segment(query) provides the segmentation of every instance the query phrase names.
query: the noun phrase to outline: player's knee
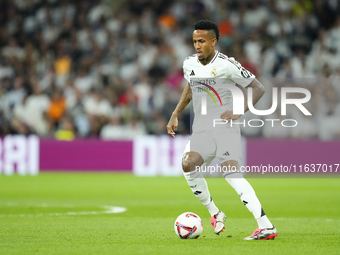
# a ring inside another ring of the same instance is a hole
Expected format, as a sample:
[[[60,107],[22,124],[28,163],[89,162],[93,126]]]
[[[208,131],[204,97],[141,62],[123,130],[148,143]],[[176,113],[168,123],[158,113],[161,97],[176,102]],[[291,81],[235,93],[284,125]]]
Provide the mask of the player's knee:
[[[183,156],[182,161],[182,167],[184,172],[190,172],[190,155],[189,153],[185,153]]]
[[[203,160],[201,156],[197,153],[193,152],[188,152],[184,154],[182,160],[182,167],[184,172],[189,172],[195,170],[197,166],[201,166],[203,164]]]

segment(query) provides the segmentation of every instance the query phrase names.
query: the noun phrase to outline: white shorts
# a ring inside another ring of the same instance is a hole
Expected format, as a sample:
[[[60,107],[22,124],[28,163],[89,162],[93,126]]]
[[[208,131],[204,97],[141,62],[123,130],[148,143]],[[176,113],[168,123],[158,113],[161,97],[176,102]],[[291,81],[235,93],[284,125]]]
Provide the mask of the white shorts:
[[[202,157],[205,164],[209,165],[212,160],[216,158],[222,162],[230,160],[234,160],[241,164],[241,137],[240,132],[228,132],[224,129],[225,130],[220,130],[212,131],[212,130],[200,132],[193,133],[190,138],[185,148],[184,153],[190,152],[190,151],[199,153]]]

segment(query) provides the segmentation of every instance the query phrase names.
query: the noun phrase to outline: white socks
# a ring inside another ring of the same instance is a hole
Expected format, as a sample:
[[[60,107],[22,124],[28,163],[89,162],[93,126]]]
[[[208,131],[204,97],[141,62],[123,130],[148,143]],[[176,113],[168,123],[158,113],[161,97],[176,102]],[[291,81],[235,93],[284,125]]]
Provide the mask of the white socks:
[[[184,172],[184,176],[186,179],[189,186],[195,195],[202,203],[208,210],[211,215],[218,214],[219,210],[216,206],[211,198],[210,193],[208,189],[207,183],[203,176],[199,171],[195,170],[194,171],[188,172]]]
[[[272,228],[273,226],[265,214],[257,197],[254,190],[247,180],[243,177],[241,173],[237,173],[225,173],[224,176],[226,180],[234,189],[240,197],[242,201],[248,209],[254,216],[257,221],[259,228]],[[214,203],[211,198],[207,183],[203,176],[201,172],[195,170],[190,172],[184,172],[184,176],[189,186],[195,195],[202,203],[208,210],[211,215],[217,214],[219,210]]]
[[[264,216],[263,216],[258,219],[257,220],[257,221],[259,228],[263,229],[264,228],[273,228],[273,226],[265,214]]]
[[[263,229],[264,228],[272,228],[273,226],[265,214],[257,197],[254,190],[247,180],[245,179],[241,173],[237,173],[233,172],[234,173],[225,173],[224,176],[226,180],[234,189],[240,197],[242,202],[245,204],[248,209],[254,216],[257,221],[259,228]]]

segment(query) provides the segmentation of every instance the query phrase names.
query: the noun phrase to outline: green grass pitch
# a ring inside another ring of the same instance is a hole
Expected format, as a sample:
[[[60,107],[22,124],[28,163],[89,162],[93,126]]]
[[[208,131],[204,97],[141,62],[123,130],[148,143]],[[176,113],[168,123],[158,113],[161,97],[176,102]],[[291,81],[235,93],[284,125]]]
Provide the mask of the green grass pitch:
[[[247,254],[309,254],[340,254],[340,178],[249,178],[267,214],[278,230],[278,237],[273,241],[242,241],[244,237],[250,235],[257,226],[256,222],[233,190],[223,178],[211,178],[207,179],[211,194],[216,204],[227,216],[226,229],[219,237],[213,233],[208,212],[194,196],[183,177],[136,177],[131,174],[105,173],[42,173],[37,176],[0,176],[0,255],[13,254],[115,254]],[[196,212],[203,219],[204,229],[202,234],[197,240],[182,240],[175,235],[173,225],[177,215],[187,211]],[[127,208],[126,212],[114,214],[101,214],[105,210],[102,206],[118,206]],[[86,215],[90,210],[99,214]]]

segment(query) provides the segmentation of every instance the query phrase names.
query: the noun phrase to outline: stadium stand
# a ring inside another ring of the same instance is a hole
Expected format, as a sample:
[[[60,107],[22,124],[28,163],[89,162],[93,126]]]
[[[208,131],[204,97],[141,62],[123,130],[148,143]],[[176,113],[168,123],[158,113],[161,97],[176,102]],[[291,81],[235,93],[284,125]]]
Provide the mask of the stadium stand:
[[[229,56],[233,56],[246,68],[258,76],[267,89],[266,97],[260,101],[259,107],[271,107],[271,87],[293,86],[306,87],[311,91],[312,100],[305,106],[313,112],[313,117],[306,117],[294,111],[288,111],[288,116],[297,119],[301,125],[293,130],[264,128],[244,128],[243,135],[250,136],[331,140],[340,137],[340,2],[330,0],[256,0],[250,1],[226,0],[125,0],[93,0],[89,1],[53,0],[2,0],[0,7],[0,136],[11,134],[36,134],[42,137],[100,137],[104,139],[130,139],[138,135],[149,134],[165,134],[167,121],[179,98],[185,83],[182,72],[182,61],[194,51],[191,37],[194,23],[200,19],[211,19],[218,23],[221,31],[218,49]],[[179,134],[188,134],[190,129],[190,112],[188,108],[180,117]]]

